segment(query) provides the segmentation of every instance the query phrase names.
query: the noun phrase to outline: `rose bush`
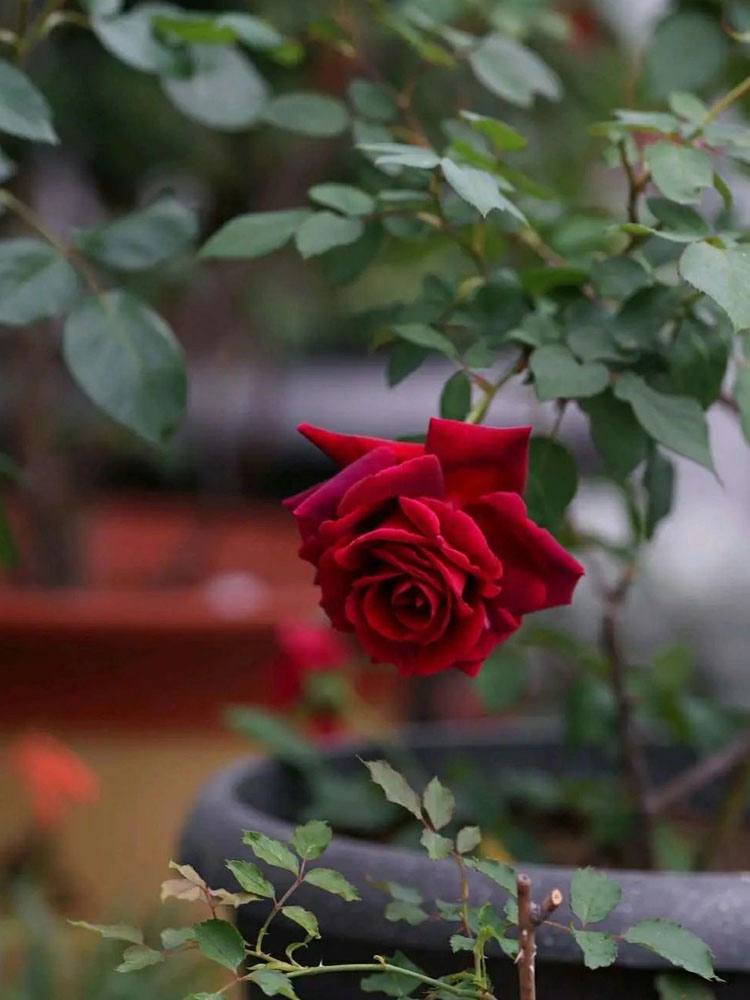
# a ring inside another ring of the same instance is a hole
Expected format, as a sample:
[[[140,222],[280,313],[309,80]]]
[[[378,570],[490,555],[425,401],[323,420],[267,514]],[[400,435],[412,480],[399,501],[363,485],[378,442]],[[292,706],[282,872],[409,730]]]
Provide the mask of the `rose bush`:
[[[428,675],[454,667],[474,676],[491,650],[517,630],[526,613],[570,602],[583,568],[552,536],[529,519],[522,496],[527,481],[529,428],[490,428],[444,419],[432,419],[424,445],[340,434],[302,424],[299,431],[343,468],[335,477],[286,501],[296,518],[302,539],[300,555],[315,565],[322,606],[336,629],[353,632],[374,661],[395,664],[404,675]]]

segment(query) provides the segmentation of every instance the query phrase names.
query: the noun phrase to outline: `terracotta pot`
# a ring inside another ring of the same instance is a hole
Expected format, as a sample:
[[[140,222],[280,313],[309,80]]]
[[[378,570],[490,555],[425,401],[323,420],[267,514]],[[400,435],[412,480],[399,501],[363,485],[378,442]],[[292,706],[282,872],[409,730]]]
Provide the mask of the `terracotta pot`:
[[[220,727],[221,708],[230,702],[264,703],[267,699],[268,662],[274,649],[274,628],[281,620],[316,616],[318,599],[310,567],[297,558],[298,539],[293,521],[278,508],[200,507],[188,500],[147,500],[98,504],[84,515],[83,556],[85,586],[74,589],[36,590],[0,583],[0,662],[3,666],[4,696],[0,701],[0,725],[122,729],[142,728],[199,729]],[[382,670],[364,684],[375,684],[371,697],[391,697],[382,688],[392,683]]]

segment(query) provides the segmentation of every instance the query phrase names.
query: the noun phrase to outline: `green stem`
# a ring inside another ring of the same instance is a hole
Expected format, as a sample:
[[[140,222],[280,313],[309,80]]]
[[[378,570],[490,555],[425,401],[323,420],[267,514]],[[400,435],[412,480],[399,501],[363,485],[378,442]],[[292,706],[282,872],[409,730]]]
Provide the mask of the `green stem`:
[[[386,962],[381,963],[358,963],[334,965],[323,965],[301,968],[288,967],[281,963],[273,963],[276,967],[291,979],[333,973],[352,973],[385,972],[406,976],[414,979],[424,984],[453,994],[458,997],[476,998],[476,991],[470,991],[436,979],[410,969],[405,969]]]
[[[696,134],[703,130],[706,126],[716,119],[719,115],[750,90],[750,76],[748,76],[730,91],[722,98],[715,102],[705,115],[698,128]]]
[[[100,295],[103,291],[98,282],[94,273],[82,257],[73,249],[48,229],[31,207],[27,205],[6,189],[0,187],[0,204],[4,204],[9,210],[36,232],[57,251],[71,262],[94,295]]]
[[[464,422],[472,424],[481,424],[485,418],[490,406],[498,392],[509,380],[522,371],[526,365],[526,354],[522,353],[505,373],[501,375],[496,382],[491,384],[483,390],[483,396],[470,412]]]
[[[262,950],[262,943],[266,933],[271,923],[281,910],[284,905],[296,889],[298,889],[304,880],[305,868],[306,863],[303,858],[300,865],[299,873],[295,881],[274,905],[266,920],[259,931],[254,950],[260,953]]]

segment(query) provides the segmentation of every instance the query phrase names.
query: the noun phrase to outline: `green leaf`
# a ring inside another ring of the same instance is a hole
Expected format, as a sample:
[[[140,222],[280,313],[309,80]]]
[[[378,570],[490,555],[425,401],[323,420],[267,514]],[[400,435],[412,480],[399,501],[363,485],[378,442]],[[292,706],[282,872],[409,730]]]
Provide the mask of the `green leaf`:
[[[389,358],[387,370],[387,382],[390,387],[397,385],[416,370],[429,355],[429,350],[405,341],[399,341],[393,347]]]
[[[643,288],[627,299],[622,305],[614,320],[614,334],[616,342],[624,351],[642,350],[657,353],[661,345],[659,334],[664,326],[673,319],[675,311],[680,305],[684,294],[679,287],[669,287],[662,284]]]
[[[417,346],[437,351],[449,357],[453,358],[457,356],[457,351],[454,345],[445,335],[425,324],[400,324],[392,327],[392,331],[396,336]]]
[[[423,796],[423,806],[435,830],[440,830],[449,823],[453,817],[455,809],[455,800],[451,790],[442,785],[437,777],[433,777],[427,786]]]
[[[479,859],[468,857],[464,860],[468,866],[489,878],[504,889],[510,895],[515,898],[517,891],[516,871],[512,866],[492,859]]]
[[[355,78],[350,84],[348,90],[348,97],[355,111],[363,118],[379,122],[390,122],[398,115],[398,107],[396,99],[391,90],[384,85],[362,78]]]
[[[214,16],[203,14],[192,15],[185,12],[176,13],[172,16],[159,16],[153,19],[152,24],[157,34],[165,34],[175,40],[195,44],[223,44],[238,42],[252,49],[266,51],[281,47],[285,42],[284,37],[269,23],[251,14],[231,12]]]
[[[332,831],[328,823],[317,820],[312,820],[304,825],[296,828],[292,840],[292,845],[302,859],[309,860],[317,859],[324,853],[331,841]]]
[[[455,953],[462,951],[473,951],[477,943],[475,939],[461,934],[455,934],[450,937],[449,942],[452,952]]]
[[[248,893],[267,898],[273,898],[275,894],[273,886],[254,863],[242,860],[228,860],[225,865],[232,872],[242,889]]]
[[[706,418],[698,402],[691,398],[663,394],[652,389],[643,378],[631,372],[623,372],[614,385],[614,393],[617,398],[631,405],[637,419],[650,436],[664,446],[700,464],[713,471],[713,463],[710,451]]]
[[[708,295],[726,312],[737,331],[750,327],[750,248],[721,248],[702,242],[691,244],[685,249],[679,262],[679,270],[682,277],[697,289]]]
[[[72,921],[68,921],[71,926],[80,928],[91,931],[97,934],[102,938],[123,941],[138,945],[143,944],[143,933],[140,929],[130,925],[119,924],[115,925],[102,925],[94,924],[84,921]]]
[[[510,37],[498,34],[489,34],[471,52],[469,62],[476,77],[488,90],[513,104],[523,107],[530,107],[536,94],[558,101],[561,96],[562,90],[559,78],[535,53]]]
[[[181,16],[181,9],[168,3],[149,3],[138,4],[125,13],[112,16],[105,10],[98,10],[91,18],[91,28],[103,47],[126,65],[143,72],[169,75],[187,72],[190,64],[184,52],[160,41],[153,29],[153,21],[160,17],[173,18]]]
[[[403,975],[396,972],[389,971],[382,973],[374,973],[363,978],[360,983],[363,992],[380,992],[392,997],[399,998],[408,997],[421,986],[420,981],[413,976]],[[422,971],[402,953],[398,951],[386,960],[389,965],[419,973]]]
[[[457,371],[446,382],[441,393],[440,402],[440,416],[445,419],[464,421],[471,408],[472,396],[472,383],[464,371]]]
[[[627,930],[623,936],[625,941],[645,947],[675,965],[708,980],[716,979],[713,967],[711,950],[700,938],[680,925],[666,920],[654,919],[642,921]]]
[[[266,711],[240,706],[231,706],[224,712],[224,721],[229,728],[252,742],[259,744],[276,758],[304,772],[314,771],[319,765],[319,752],[313,744],[305,740],[293,726],[276,716]]]
[[[624,480],[647,457],[649,440],[648,436],[636,418],[631,406],[615,397],[608,389],[605,393],[584,401],[580,405],[589,418],[592,437],[597,450],[603,461],[607,473],[617,480]]]
[[[165,961],[162,953],[142,944],[137,944],[126,948],[123,954],[123,961],[115,968],[115,972],[126,973],[139,970]]]
[[[210,259],[240,258],[245,259],[254,259],[265,255],[281,247],[288,242],[303,222],[311,216],[310,209],[293,209],[287,210],[245,214],[232,220],[225,225],[208,240],[201,250],[199,256]]]
[[[566,267],[536,267],[532,268],[524,268],[520,273],[521,282],[525,291],[534,296],[545,296],[559,288],[579,287],[587,281],[589,276],[587,271],[578,268]]]
[[[295,243],[301,255],[306,259],[326,252],[333,248],[353,243],[362,236],[364,229],[362,221],[357,218],[346,218],[329,211],[321,211],[313,214],[300,225],[295,234]]]
[[[363,762],[368,769],[373,781],[382,788],[387,799],[411,812],[417,819],[422,820],[422,810],[419,796],[411,787],[403,776],[392,767],[386,760]]]
[[[573,928],[572,933],[584,955],[584,963],[587,968],[594,970],[612,965],[617,959],[617,942],[612,935],[602,932],[583,931]]]
[[[528,687],[529,673],[527,661],[522,651],[504,643],[489,655],[475,681],[475,686],[486,709],[493,714],[506,711],[520,700]]]
[[[673,338],[667,357],[669,370],[664,379],[664,388],[677,394],[696,398],[705,410],[718,399],[727,369],[732,343],[729,325],[722,317],[720,322],[709,325],[691,316],[683,319],[676,334]],[[658,388],[661,383],[661,375],[655,379]]]
[[[358,278],[378,256],[385,242],[385,232],[378,222],[371,221],[366,223],[361,237],[352,244],[335,248],[320,257],[320,265],[326,281],[335,286],[348,284]]]
[[[646,147],[645,152],[646,160],[651,169],[653,179],[666,197],[681,204],[690,204],[700,200],[702,188],[712,186],[713,170],[711,157],[705,150],[666,142],[658,142]]]
[[[312,186],[308,193],[311,200],[320,205],[350,216],[364,216],[372,214],[375,209],[375,201],[373,197],[360,189],[346,184],[328,183]]]
[[[245,947],[241,935],[233,925],[226,921],[214,918],[195,924],[195,935],[198,946],[202,954],[208,959],[234,971],[240,966],[245,957]]]
[[[401,900],[392,900],[385,908],[384,915],[387,920],[393,922],[403,921],[412,926],[416,926],[428,920],[429,916],[419,905]]]
[[[735,401],[739,409],[741,427],[746,440],[750,445],[750,368],[744,365],[738,367],[736,372],[733,392]]]
[[[588,923],[596,923],[604,919],[620,903],[622,896],[621,887],[601,873],[589,867],[575,872],[571,879],[570,894],[571,909],[584,925]]]
[[[715,992],[704,983],[687,975],[675,973],[661,973],[656,978],[655,983],[659,996],[659,1000],[715,1000]]]
[[[481,844],[482,836],[480,828],[476,826],[468,826],[461,829],[458,833],[456,843],[457,850],[459,854],[466,854],[472,852]]]
[[[287,976],[277,970],[269,969],[261,969],[250,974],[249,979],[252,983],[256,984],[266,996],[280,996],[285,997],[289,1000],[297,1000],[297,995],[294,990],[292,982]]]
[[[181,348],[166,323],[143,302],[129,293],[117,290],[84,300],[70,313],[64,327],[63,350],[66,365],[80,386],[98,406],[112,418],[153,444],[163,444],[181,421],[186,401],[186,380],[184,359]]]
[[[230,132],[243,131],[259,121],[267,103],[269,91],[267,83],[244,53],[230,47],[192,46],[191,50],[192,60],[192,73],[186,77],[162,77],[162,86],[173,104],[190,119],[215,129]]]
[[[242,12],[228,12],[217,16],[216,21],[222,26],[229,27],[235,34],[238,41],[250,48],[261,51],[266,51],[281,48],[285,43],[285,39],[276,28],[263,19],[251,14]]]
[[[45,97],[22,71],[4,60],[0,60],[0,131],[31,140],[57,144],[58,139],[53,126],[50,108]]]
[[[374,156],[376,165],[380,167],[396,166],[427,170],[431,170],[440,164],[440,158],[434,151],[424,147],[392,142],[358,142],[356,147],[363,152]]]
[[[651,230],[657,236],[677,242],[691,242],[705,238],[711,234],[711,229],[707,222],[690,206],[678,204],[665,198],[652,198],[647,201],[649,209],[660,224],[660,228]]]
[[[559,442],[539,437],[530,441],[528,481],[525,496],[530,518],[541,526],[551,530],[555,529],[576,493],[578,482],[578,473],[575,461],[566,447]]]
[[[646,538],[651,539],[659,523],[669,515],[673,504],[675,471],[673,463],[660,453],[658,449],[653,448],[649,457],[644,471],[643,482],[647,497],[644,529]]]
[[[178,928],[166,928],[161,931],[160,936],[163,948],[169,951],[178,949],[187,943],[195,940],[195,931],[193,926]]]
[[[317,919],[313,913],[299,906],[284,906],[281,910],[282,914],[303,928],[310,938],[320,938],[320,933]]]
[[[647,271],[639,262],[630,257],[614,257],[594,262],[591,268],[590,280],[595,290],[604,298],[625,299],[649,283],[650,279]]]
[[[264,122],[296,133],[312,137],[330,137],[340,135],[349,125],[349,115],[344,105],[338,100],[327,95],[311,93],[294,93],[281,95],[270,100],[263,110],[262,118]]]
[[[673,91],[668,96],[668,103],[673,113],[695,125],[702,123],[703,120],[708,111],[707,105],[698,97],[691,93],[683,91]]]
[[[0,323],[13,326],[21,326],[57,315],[71,305],[78,292],[78,283],[75,271],[66,258],[46,242],[29,237],[0,241]]]
[[[243,831],[243,843],[250,847],[256,857],[274,867],[278,867],[289,871],[295,875],[299,874],[299,861],[287,845],[258,831]]]
[[[579,363],[569,349],[561,345],[547,345],[539,348],[531,355],[529,366],[535,379],[535,387],[538,398],[542,402],[560,398],[577,398],[597,395],[607,387],[609,379],[608,369],[601,363]]]
[[[168,197],[159,200],[147,208],[115,221],[77,235],[76,246],[88,256],[112,268],[125,271],[136,271],[146,269],[168,260],[184,249],[197,235],[197,220],[194,212],[175,199]]]
[[[498,152],[515,151],[525,148],[528,144],[526,138],[520,133],[506,123],[495,118],[467,111],[460,111],[461,118],[468,122],[474,130],[488,137]]]
[[[305,874],[304,881],[318,888],[340,896],[347,902],[360,900],[360,895],[356,888],[340,873],[334,870],[326,868],[313,868]]]
[[[728,41],[719,23],[707,10],[683,9],[663,20],[657,25],[644,56],[642,78],[650,96],[657,100],[664,98],[674,90],[690,91],[699,90],[711,84],[719,74],[723,74],[729,55]],[[675,59],[675,53],[680,53],[680,57]]]
[[[454,845],[452,840],[428,829],[424,829],[421,835],[420,842],[425,848],[431,860],[440,860],[449,856],[453,849]]]
[[[462,166],[447,158],[443,158],[440,162],[441,168],[447,182],[460,198],[475,208],[485,217],[494,209],[508,213],[523,223],[527,221],[522,212],[500,191],[497,180],[491,173],[471,167]]]

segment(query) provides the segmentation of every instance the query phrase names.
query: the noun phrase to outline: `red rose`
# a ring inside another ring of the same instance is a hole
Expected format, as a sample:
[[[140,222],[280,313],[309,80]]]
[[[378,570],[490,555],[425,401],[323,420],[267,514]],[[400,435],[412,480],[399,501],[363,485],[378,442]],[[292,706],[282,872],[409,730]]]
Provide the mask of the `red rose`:
[[[277,652],[271,664],[270,698],[275,707],[286,708],[297,703],[302,696],[306,680],[312,673],[337,670],[344,666],[351,655],[344,640],[324,624],[290,622],[281,623],[276,629]]]
[[[523,614],[569,602],[583,569],[550,535],[528,519],[522,496],[527,477],[529,428],[496,429],[433,418],[424,445],[339,434],[302,424],[299,430],[343,469],[333,478],[285,502],[296,517],[303,542],[299,554],[316,566],[322,606],[337,629],[353,632],[375,662],[394,663],[404,675],[429,675],[455,666],[474,676],[491,650],[519,628]]]

